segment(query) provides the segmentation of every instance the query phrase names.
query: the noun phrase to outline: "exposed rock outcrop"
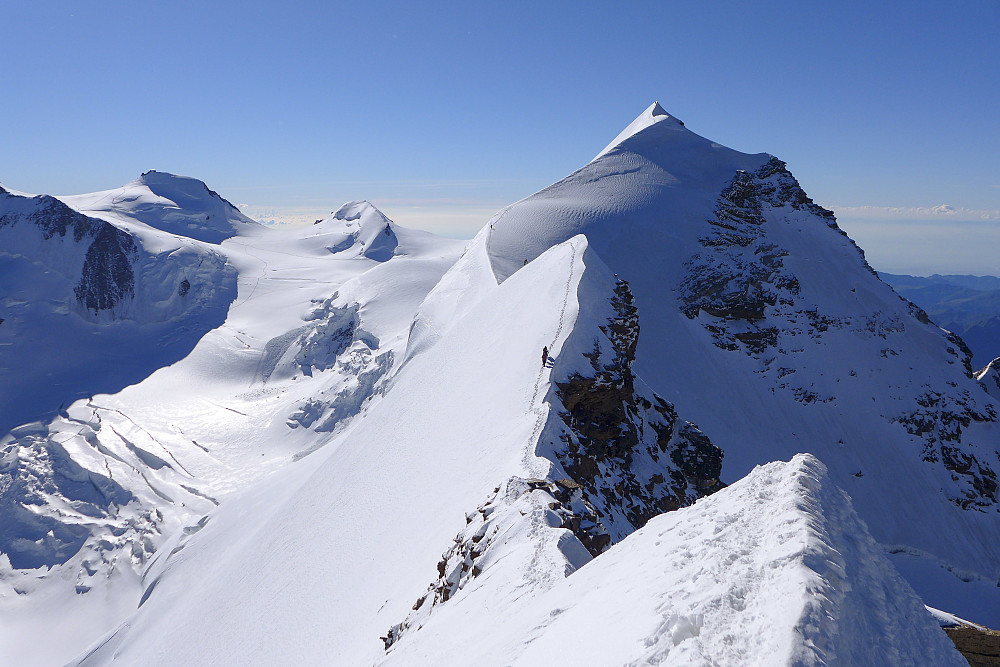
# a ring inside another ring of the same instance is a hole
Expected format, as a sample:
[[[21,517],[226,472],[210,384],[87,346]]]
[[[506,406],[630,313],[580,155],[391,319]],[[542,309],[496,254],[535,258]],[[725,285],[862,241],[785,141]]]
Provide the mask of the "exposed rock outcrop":
[[[639,336],[638,312],[627,282],[618,280],[611,303],[615,314],[600,328],[603,340],[595,338],[594,349],[586,355],[593,370],[589,375],[575,373],[557,385],[557,395],[564,409],[558,413],[565,426],[560,435],[561,445],[555,448],[558,461],[581,490],[584,498],[596,508],[600,522],[617,541],[646,523],[652,516],[684,506],[721,488],[720,478],[723,454],[694,424],[680,419],[672,405],[654,393],[635,377],[631,369]]]
[[[91,311],[112,310],[121,303],[134,296],[134,285],[133,260],[137,252],[136,243],[130,235],[106,222],[88,249],[80,281],[73,292],[81,305]]]
[[[466,525],[438,562],[438,575],[402,622],[391,627],[383,639],[387,651],[409,630],[418,628],[436,607],[449,601],[503,555],[507,534],[526,522],[536,531],[543,528],[568,530],[573,537],[568,544],[560,543],[569,563],[582,557],[572,549],[583,547],[583,558],[595,557],[646,523],[652,516],[686,506],[724,486],[720,479],[723,453],[693,424],[679,418],[672,405],[651,391],[632,371],[639,334],[638,311],[626,280],[617,280],[610,302],[611,317],[598,326],[593,349],[586,354],[592,373],[575,372],[555,384],[549,398],[554,408],[542,440],[556,433],[556,442],[539,443],[538,454],[550,458],[555,465],[549,479],[512,478],[496,489],[491,497],[466,517]]]
[[[1000,667],[1000,632],[978,626],[960,624],[954,626],[942,628],[969,663],[970,667]]]

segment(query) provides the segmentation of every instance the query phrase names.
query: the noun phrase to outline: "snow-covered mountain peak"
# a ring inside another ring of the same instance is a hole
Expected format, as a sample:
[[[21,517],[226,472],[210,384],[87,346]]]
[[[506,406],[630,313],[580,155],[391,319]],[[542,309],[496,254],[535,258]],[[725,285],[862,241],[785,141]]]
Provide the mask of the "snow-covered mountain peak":
[[[373,218],[380,220],[384,223],[388,223],[389,219],[376,207],[367,200],[356,200],[347,202],[340,207],[337,211],[333,213],[332,218],[339,220],[350,221],[354,221],[363,219],[368,220]]]
[[[673,121],[672,126],[683,127],[683,122],[668,114],[657,100],[645,110],[612,140],[595,158],[599,158],[618,146],[623,142],[655,124],[665,121]]]
[[[318,233],[330,236],[325,241],[327,250],[341,258],[354,257],[362,257],[379,261],[386,261],[394,255],[399,244],[397,226],[377,208],[366,200],[348,201],[327,218],[316,222],[310,232],[311,237]]]
[[[258,223],[244,215],[233,205],[198,179],[152,170],[119,188],[95,193],[58,197],[66,204],[83,213],[105,219],[115,224],[133,225],[136,219],[154,229],[212,244],[218,244],[250,227],[256,227]]]

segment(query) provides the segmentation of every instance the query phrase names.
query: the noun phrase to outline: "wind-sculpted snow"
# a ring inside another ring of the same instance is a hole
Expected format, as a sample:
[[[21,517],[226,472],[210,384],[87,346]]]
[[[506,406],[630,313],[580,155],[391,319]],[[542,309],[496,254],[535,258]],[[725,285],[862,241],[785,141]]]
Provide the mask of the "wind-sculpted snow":
[[[830,479],[824,466],[813,457],[801,454],[788,463],[773,463],[754,470],[748,477],[691,507],[655,517],[643,528],[542,593],[526,592],[499,607],[487,582],[457,607],[444,606],[417,632],[399,642],[381,664],[494,665],[580,664],[585,665],[663,664],[676,665],[964,665],[964,661],[909,586],[894,571],[843,493]]]

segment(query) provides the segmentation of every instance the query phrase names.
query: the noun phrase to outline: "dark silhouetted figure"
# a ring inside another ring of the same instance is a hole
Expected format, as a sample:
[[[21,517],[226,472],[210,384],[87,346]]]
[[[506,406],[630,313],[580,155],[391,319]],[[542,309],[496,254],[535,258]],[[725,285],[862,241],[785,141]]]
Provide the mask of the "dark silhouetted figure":
[[[549,353],[547,346],[543,346],[542,355],[542,365],[544,366],[547,364]]]

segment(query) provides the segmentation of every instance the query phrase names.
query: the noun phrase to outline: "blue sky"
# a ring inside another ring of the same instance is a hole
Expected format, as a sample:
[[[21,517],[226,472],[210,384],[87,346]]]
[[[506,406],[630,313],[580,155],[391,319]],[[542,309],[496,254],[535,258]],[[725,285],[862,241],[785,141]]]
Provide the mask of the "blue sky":
[[[952,3],[892,2],[682,3],[478,3],[44,2],[6,2],[0,27],[0,53],[5,93],[0,108],[0,183],[22,191],[70,194],[116,187],[150,168],[196,176],[255,216],[285,220],[306,219],[332,210],[345,200],[366,197],[399,222],[459,236],[472,234],[498,208],[559,179],[585,163],[654,99],[698,133],[742,151],[768,151],[784,159],[813,198],[837,211],[842,224],[880,269],[918,273],[940,271],[1000,274],[1000,211],[1000,1]]]

